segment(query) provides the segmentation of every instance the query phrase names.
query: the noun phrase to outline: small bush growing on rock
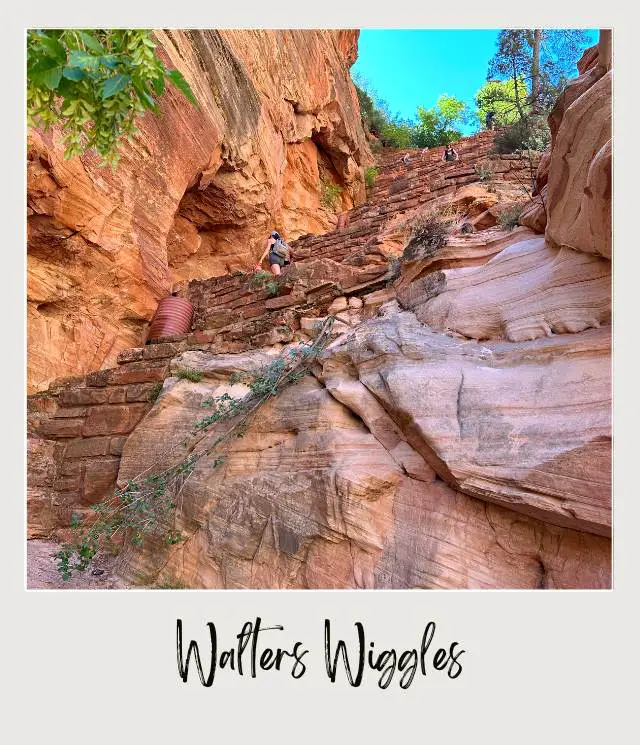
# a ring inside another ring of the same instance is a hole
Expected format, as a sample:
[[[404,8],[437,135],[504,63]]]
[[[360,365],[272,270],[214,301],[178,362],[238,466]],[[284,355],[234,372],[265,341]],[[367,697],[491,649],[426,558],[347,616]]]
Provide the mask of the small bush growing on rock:
[[[249,286],[253,289],[261,289],[265,284],[272,277],[271,273],[263,270],[261,270],[254,273],[250,280]]]
[[[503,209],[498,216],[498,223],[502,228],[511,230],[518,225],[519,217],[523,210],[525,205],[523,202],[517,202]]]
[[[530,116],[505,128],[495,136],[493,147],[495,153],[507,154],[525,150],[543,151],[549,146],[551,139],[549,127],[543,116]]]
[[[190,369],[184,369],[176,372],[176,377],[194,382],[200,382],[203,377],[203,372]]]
[[[262,270],[254,273],[250,281],[249,285],[253,290],[266,289],[270,297],[276,296],[280,290],[280,285],[271,273]]]
[[[162,390],[163,386],[162,382],[155,383],[149,391],[148,396],[148,400],[151,402],[155,402],[159,396]]]
[[[493,178],[494,174],[494,170],[490,163],[480,163],[475,166],[475,170],[481,181],[487,181]]]
[[[338,200],[342,191],[341,187],[334,183],[330,182],[323,178],[320,179],[320,187],[321,203],[328,209],[335,211],[338,205]]]
[[[277,281],[271,280],[265,284],[265,288],[268,292],[270,298],[278,295],[280,287]]]
[[[449,207],[439,210],[435,207],[429,209],[417,218],[412,224],[410,230],[410,239],[401,257],[405,260],[413,260],[433,255],[446,244],[453,223],[457,217],[457,213]]]
[[[372,189],[375,183],[375,180],[378,174],[378,169],[375,167],[367,167],[364,171],[365,184],[368,189]]]

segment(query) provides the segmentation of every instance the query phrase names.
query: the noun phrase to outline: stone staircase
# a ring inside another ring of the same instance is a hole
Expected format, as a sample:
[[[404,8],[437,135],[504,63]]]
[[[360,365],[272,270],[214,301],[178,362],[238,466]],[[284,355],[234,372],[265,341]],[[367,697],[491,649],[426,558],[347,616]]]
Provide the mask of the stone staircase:
[[[487,131],[459,141],[455,146],[461,160],[451,163],[442,162],[443,147],[432,149],[423,156],[420,150],[402,150],[380,155],[375,184],[366,203],[340,215],[337,230],[321,235],[305,235],[292,242],[294,264],[285,269],[279,282],[278,297],[272,297],[267,289],[251,289],[251,276],[241,274],[184,282],[176,287],[176,294],[189,300],[194,306],[194,329],[199,332],[214,331],[218,342],[237,342],[240,327],[248,348],[269,343],[269,330],[286,325],[294,332],[300,328],[298,319],[306,315],[316,316],[325,313],[332,300],[340,295],[360,297],[365,305],[368,294],[378,291],[394,278],[390,263],[395,256],[382,248],[384,228],[392,222],[428,203],[452,194],[460,187],[480,181],[477,165],[484,162],[493,174],[491,180],[526,183],[529,175],[529,163],[526,157],[518,155],[490,155],[496,132]],[[270,333],[271,342],[291,340],[286,334]],[[406,153],[410,156],[408,166],[402,160]],[[203,342],[206,336],[195,337]]]
[[[291,243],[295,262],[279,277],[276,295],[271,286],[256,287],[253,274],[238,274],[182,283],[175,292],[194,304],[193,330],[189,334],[164,338],[138,348],[124,350],[119,354],[117,367],[55,382],[47,391],[28,398],[30,524],[28,537],[65,536],[72,510],[84,514],[114,488],[122,450],[129,434],[149,410],[169,369],[170,360],[184,351],[199,350],[214,353],[236,353],[313,336],[314,328],[330,310],[340,319],[333,325],[337,334],[371,316],[395,293],[392,285],[397,273],[392,261],[395,256],[381,248],[383,231],[390,222],[438,198],[452,194],[457,188],[481,180],[476,168],[479,162],[489,162],[496,180],[522,180],[529,171],[529,161],[516,155],[490,155],[494,132],[484,132],[455,144],[461,160],[446,164],[441,161],[443,147],[431,150],[423,156],[420,150],[394,151],[380,155],[376,182],[366,203],[340,216],[338,230],[322,235],[306,235]],[[401,161],[409,153],[409,165]]]

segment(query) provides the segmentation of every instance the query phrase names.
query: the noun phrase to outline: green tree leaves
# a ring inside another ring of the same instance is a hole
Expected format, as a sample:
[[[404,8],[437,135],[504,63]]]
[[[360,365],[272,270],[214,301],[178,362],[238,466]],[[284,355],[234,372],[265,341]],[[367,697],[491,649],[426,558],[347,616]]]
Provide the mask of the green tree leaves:
[[[527,90],[524,78],[520,77],[515,82],[511,79],[500,81],[488,81],[478,90],[475,97],[476,107],[476,116],[481,126],[485,127],[486,115],[491,111],[495,112],[494,123],[500,126],[512,124],[519,120],[517,100],[525,101],[527,96]],[[518,93],[516,97],[516,84]]]
[[[435,147],[448,144],[458,140],[463,135],[459,127],[466,122],[467,115],[467,107],[463,102],[447,94],[443,94],[438,99],[435,106],[427,110],[420,106],[417,111],[418,120],[413,138],[414,146],[419,147]]]
[[[440,96],[435,106],[430,109],[418,107],[415,120],[404,120],[398,116],[392,117],[385,102],[375,100],[375,96],[364,89],[367,83],[360,77],[356,89],[360,105],[362,120],[366,129],[376,135],[387,146],[403,149],[413,147],[437,147],[460,139],[462,133],[459,128],[467,121],[468,113],[466,105],[455,97],[444,94]]]
[[[167,76],[171,81],[188,99],[191,103],[197,106],[197,102],[188,84],[179,70],[175,69],[168,72]]]
[[[489,62],[488,79],[511,80],[514,85],[518,81],[524,81],[526,88],[526,95],[521,98],[519,89],[513,88],[516,107],[520,118],[524,118],[531,109],[538,113],[550,110],[570,75],[575,73],[575,66],[588,40],[587,32],[580,29],[504,29],[499,34],[496,54]]]
[[[384,123],[381,129],[381,138],[384,144],[389,146],[404,149],[412,146],[412,142],[413,126],[409,123],[397,117]]]
[[[131,83],[131,75],[118,74],[105,80],[102,85],[101,90],[101,98],[106,99],[111,97],[123,90]]]
[[[135,119],[146,110],[159,111],[157,101],[164,93],[166,77],[197,107],[197,102],[187,82],[178,70],[168,70],[155,53],[155,45],[150,31],[129,29],[85,30],[66,29],[62,30],[29,30],[27,37],[27,113],[29,126],[42,126],[45,130],[56,123],[62,129],[66,159],[93,149],[104,158],[101,165],[111,164],[114,168],[119,159],[118,148],[124,138],[129,138],[136,132]]]
[[[94,52],[94,53],[101,54],[103,53],[103,48],[101,44],[96,37],[92,33],[80,30],[77,33],[82,41],[85,45],[87,49]]]

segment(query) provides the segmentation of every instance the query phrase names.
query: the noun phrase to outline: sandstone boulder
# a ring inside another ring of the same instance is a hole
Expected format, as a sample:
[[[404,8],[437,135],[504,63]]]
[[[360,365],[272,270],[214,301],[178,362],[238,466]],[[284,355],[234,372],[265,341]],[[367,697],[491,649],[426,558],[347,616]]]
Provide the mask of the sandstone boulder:
[[[531,201],[526,204],[519,217],[519,224],[529,228],[535,232],[540,234],[544,234],[546,228],[547,218],[547,212],[546,208],[548,197],[548,191],[545,183],[540,193],[534,197]]]

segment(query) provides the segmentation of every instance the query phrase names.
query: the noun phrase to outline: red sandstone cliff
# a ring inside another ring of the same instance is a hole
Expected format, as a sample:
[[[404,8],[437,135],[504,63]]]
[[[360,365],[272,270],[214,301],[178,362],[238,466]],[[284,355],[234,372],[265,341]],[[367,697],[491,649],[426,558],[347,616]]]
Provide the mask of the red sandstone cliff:
[[[85,514],[114,487],[159,462],[174,462],[206,399],[224,392],[240,398],[247,387],[230,381],[231,372],[255,369],[284,351],[290,342],[309,339],[327,314],[335,314],[334,337],[313,372],[261,408],[245,436],[230,444],[224,466],[215,470],[203,457],[185,486],[175,522],[184,540],[174,546],[151,538],[140,548],[128,544],[118,559],[118,577],[136,585],[181,584],[192,587],[367,588],[603,588],[611,585],[611,326],[610,193],[600,152],[607,142],[605,72],[584,84],[584,69],[554,112],[554,147],[540,162],[539,189],[547,185],[549,222],[546,237],[523,227],[508,231],[495,226],[498,209],[516,199],[529,162],[519,156],[490,156],[491,132],[459,142],[460,163],[442,165],[437,150],[425,158],[413,151],[406,167],[396,152],[382,158],[377,184],[366,203],[348,212],[343,230],[301,238],[295,245],[297,260],[277,298],[250,287],[246,278],[229,276],[184,283],[179,290],[196,305],[196,332],[121,353],[115,366],[30,399],[29,528],[32,537],[63,536],[72,510]],[[402,262],[399,276],[389,261],[407,245],[407,224],[426,208],[453,206],[476,225],[476,233],[452,236],[440,249],[418,248]],[[602,125],[587,133],[581,124],[592,106]],[[176,373],[186,367],[203,373],[199,382],[182,379]],[[478,165],[492,168],[492,183],[479,184]],[[554,203],[560,199],[574,220],[566,224]],[[593,70],[600,60],[594,49],[582,59]],[[604,216],[596,232],[589,230],[591,215]],[[163,383],[154,403],[148,400],[155,382]]]
[[[90,154],[64,162],[55,132],[30,131],[28,154],[28,392],[44,389],[52,379],[113,365],[120,350],[143,342],[146,325],[159,299],[167,295],[176,280],[212,276],[250,267],[260,253],[266,232],[276,226],[289,240],[307,232],[324,232],[335,224],[336,216],[320,204],[319,177],[341,185],[342,210],[364,199],[362,166],[370,158],[349,69],[357,54],[358,31],[299,30],[158,31],[162,55],[187,78],[200,104],[196,109],[178,91],[169,88],[160,101],[161,115],[145,114],[133,143],[124,145],[121,164],[115,174],[97,167],[98,158]]]

